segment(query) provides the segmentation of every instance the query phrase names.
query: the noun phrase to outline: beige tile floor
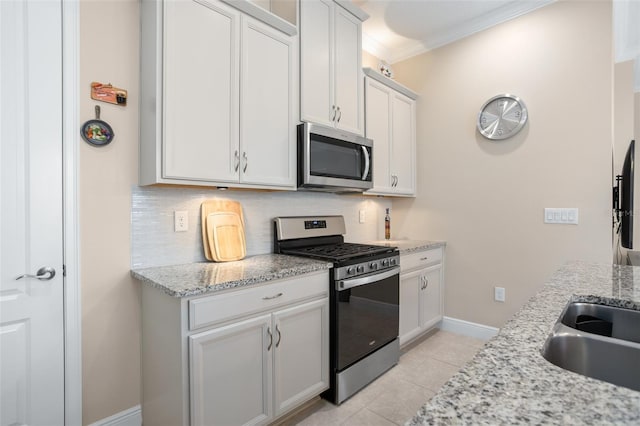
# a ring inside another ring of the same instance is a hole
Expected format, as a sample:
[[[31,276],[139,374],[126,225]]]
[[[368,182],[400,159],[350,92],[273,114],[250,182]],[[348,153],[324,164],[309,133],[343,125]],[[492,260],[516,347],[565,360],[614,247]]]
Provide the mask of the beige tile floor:
[[[398,365],[338,407],[324,400],[318,400],[300,412],[281,423],[281,425],[322,426],[342,425],[347,426],[385,426],[402,425],[414,416],[421,406],[436,393],[441,386],[465,364],[483,345],[484,341],[448,332],[438,330],[403,350]]]

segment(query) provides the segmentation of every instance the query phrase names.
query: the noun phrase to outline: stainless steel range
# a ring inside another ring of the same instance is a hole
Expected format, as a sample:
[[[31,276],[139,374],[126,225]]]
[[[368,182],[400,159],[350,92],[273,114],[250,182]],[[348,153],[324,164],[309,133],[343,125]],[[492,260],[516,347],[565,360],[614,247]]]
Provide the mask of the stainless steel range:
[[[330,389],[322,395],[333,403],[340,404],[397,363],[399,358],[399,255],[396,247],[345,243],[343,235],[347,232],[343,216],[326,216],[306,217],[281,217],[274,219],[274,252],[329,261],[334,263],[330,276]]]

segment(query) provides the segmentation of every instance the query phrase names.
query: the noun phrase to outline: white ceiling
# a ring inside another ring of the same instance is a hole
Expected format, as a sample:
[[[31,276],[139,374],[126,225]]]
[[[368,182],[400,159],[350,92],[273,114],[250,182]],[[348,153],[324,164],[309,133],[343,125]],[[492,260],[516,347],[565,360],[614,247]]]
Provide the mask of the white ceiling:
[[[352,0],[371,17],[363,23],[363,49],[391,64],[447,44],[527,13],[554,2],[556,0]],[[614,36],[617,62],[635,59],[635,90],[640,92],[640,0],[614,0]]]

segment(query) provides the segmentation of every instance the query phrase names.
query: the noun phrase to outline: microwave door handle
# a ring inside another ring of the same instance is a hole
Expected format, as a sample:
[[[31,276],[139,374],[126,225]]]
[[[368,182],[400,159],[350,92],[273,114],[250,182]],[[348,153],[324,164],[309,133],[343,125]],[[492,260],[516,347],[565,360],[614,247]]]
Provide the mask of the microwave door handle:
[[[365,146],[361,146],[364,155],[365,163],[365,169],[362,176],[362,180],[364,181],[369,173],[370,165],[370,156],[368,151],[366,147]]]

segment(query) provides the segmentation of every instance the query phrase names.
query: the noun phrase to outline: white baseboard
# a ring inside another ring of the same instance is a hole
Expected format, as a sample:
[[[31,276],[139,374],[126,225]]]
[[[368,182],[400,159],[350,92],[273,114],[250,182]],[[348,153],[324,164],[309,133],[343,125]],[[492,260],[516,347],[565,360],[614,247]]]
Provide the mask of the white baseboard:
[[[487,341],[498,333],[499,329],[494,327],[462,320],[444,316],[440,325],[441,330],[476,338]]]
[[[131,408],[115,414],[107,418],[102,419],[88,426],[142,426],[142,418],[141,407],[142,406],[138,405]]]

